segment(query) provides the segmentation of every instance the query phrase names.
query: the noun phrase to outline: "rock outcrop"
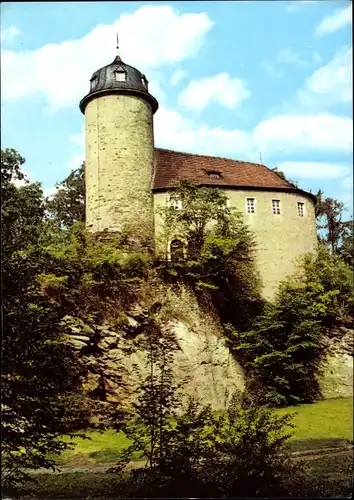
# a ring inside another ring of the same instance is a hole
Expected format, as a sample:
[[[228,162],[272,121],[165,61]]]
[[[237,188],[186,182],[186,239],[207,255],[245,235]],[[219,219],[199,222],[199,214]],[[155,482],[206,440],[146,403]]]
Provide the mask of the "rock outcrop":
[[[354,336],[354,330],[343,327],[341,327],[331,332],[331,336],[326,338],[325,343],[326,354],[322,362],[322,374],[319,380],[322,392],[324,398],[348,397],[353,395],[353,358]]]
[[[183,395],[196,397],[205,404],[210,404],[215,409],[225,408],[229,396],[235,388],[243,390],[245,385],[243,370],[233,357],[228,347],[216,314],[212,310],[203,311],[192,293],[182,287],[177,290],[170,287],[163,287],[157,291],[148,305],[136,304],[123,313],[118,313],[119,320],[113,325],[89,326],[76,318],[66,317],[66,341],[79,353],[82,366],[81,385],[82,391],[91,399],[100,400],[105,407],[119,404],[127,407],[135,399],[140,382],[149,372],[146,355],[149,342],[149,323],[152,314],[161,336],[168,335],[173,337],[175,342],[173,369],[176,382],[182,386]],[[353,395],[353,329],[340,327],[324,340],[325,354],[321,365],[322,373],[319,382],[324,398],[344,397]]]
[[[197,397],[206,404],[211,404],[214,409],[223,409],[233,388],[244,389],[243,371],[233,358],[227,346],[216,318],[212,313],[202,312],[194,296],[185,289],[176,290],[166,289],[154,318],[162,335],[168,334],[173,336],[176,344],[173,367],[176,383],[181,384],[183,395]],[[107,326],[90,327],[77,319],[69,317],[64,319],[68,333],[66,340],[75,350],[80,351],[80,358],[82,365],[81,388],[89,397],[110,403],[124,402],[126,406],[134,399],[139,381],[147,375],[146,349],[148,340],[148,327],[149,314],[147,308],[136,306],[121,315],[120,323],[117,327]]]

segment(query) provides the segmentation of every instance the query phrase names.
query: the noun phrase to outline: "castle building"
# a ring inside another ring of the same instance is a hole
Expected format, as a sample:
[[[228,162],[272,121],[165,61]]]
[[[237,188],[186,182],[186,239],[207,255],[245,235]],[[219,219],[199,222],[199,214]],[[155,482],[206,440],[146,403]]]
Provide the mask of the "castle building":
[[[161,226],[161,219],[157,209],[169,203],[169,194],[179,181],[187,180],[199,186],[217,187],[227,195],[229,206],[244,214],[244,220],[255,235],[257,246],[256,259],[263,285],[263,295],[272,299],[280,281],[293,272],[295,260],[303,254],[314,250],[317,245],[315,210],[316,197],[312,194],[299,189],[262,164],[156,148],[154,144],[153,116],[158,109],[158,102],[149,92],[147,78],[137,69],[123,62],[118,52],[113,62],[96,71],[90,79],[90,90],[80,103],[80,108],[85,117],[85,172],[86,194],[86,228],[94,233],[123,231],[148,244],[155,240]],[[168,252],[179,251],[181,244],[177,235],[169,244]]]

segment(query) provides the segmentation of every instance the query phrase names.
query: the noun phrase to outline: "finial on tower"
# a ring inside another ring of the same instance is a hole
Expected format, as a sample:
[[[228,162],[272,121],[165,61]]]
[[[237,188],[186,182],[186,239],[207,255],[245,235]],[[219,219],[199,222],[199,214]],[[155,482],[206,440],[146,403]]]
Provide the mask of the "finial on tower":
[[[116,45],[117,53],[118,57],[120,55],[119,52],[119,40],[118,31],[116,34],[117,46]]]

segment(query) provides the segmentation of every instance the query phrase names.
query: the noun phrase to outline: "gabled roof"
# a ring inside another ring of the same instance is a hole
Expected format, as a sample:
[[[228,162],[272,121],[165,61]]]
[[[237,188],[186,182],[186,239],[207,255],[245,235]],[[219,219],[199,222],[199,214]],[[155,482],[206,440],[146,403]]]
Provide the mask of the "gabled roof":
[[[180,152],[165,149],[155,148],[155,172],[153,184],[153,190],[161,190],[170,188],[175,186],[181,181],[188,181],[198,185],[228,187],[240,188],[245,187],[249,188],[253,187],[257,188],[286,190],[293,191],[300,191],[291,184],[277,175],[275,172],[263,165],[249,162],[203,155]]]

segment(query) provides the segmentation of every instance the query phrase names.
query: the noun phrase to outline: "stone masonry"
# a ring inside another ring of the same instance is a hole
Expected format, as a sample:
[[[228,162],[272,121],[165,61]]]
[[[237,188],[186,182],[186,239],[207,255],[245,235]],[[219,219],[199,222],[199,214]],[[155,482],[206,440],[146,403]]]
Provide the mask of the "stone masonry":
[[[122,231],[139,238],[152,237],[153,233],[153,217],[151,183],[153,168],[154,146],[152,112],[150,104],[137,96],[117,95],[106,95],[89,101],[85,111],[86,141],[86,224],[89,231],[100,232],[107,230],[117,232]]]

